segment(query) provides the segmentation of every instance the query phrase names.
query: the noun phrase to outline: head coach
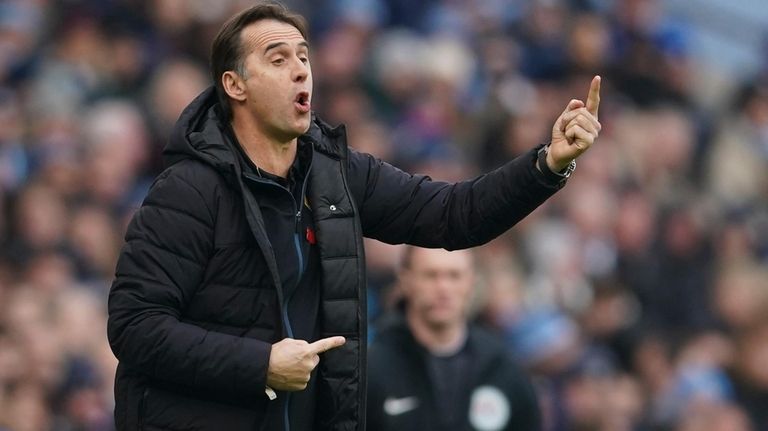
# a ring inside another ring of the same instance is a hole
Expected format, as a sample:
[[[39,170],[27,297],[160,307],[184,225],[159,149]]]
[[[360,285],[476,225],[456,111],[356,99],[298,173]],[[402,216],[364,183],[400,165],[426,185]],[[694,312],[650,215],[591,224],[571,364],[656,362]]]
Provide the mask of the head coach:
[[[330,127],[311,111],[313,81],[305,20],[278,5],[270,3],[254,6],[228,19],[214,40],[211,55],[212,86],[199,95],[181,114],[163,154],[167,169],[159,175],[128,227],[109,297],[108,339],[119,362],[115,385],[117,430],[365,430],[366,400],[366,317],[363,237],[430,248],[463,249],[483,244],[512,227],[563,186],[574,167],[574,159],[590,147],[598,135],[599,76],[593,79],[586,103],[572,99],[553,127],[551,141],[477,178],[452,184],[408,174],[382,161],[348,148],[344,126]]]

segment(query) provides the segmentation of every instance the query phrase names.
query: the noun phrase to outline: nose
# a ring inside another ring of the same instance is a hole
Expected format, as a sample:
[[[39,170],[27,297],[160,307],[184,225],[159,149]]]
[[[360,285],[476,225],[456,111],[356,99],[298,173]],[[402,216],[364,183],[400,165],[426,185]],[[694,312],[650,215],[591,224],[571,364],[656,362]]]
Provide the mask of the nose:
[[[299,59],[296,59],[296,65],[293,71],[293,81],[299,83],[306,81],[310,73],[308,64],[306,64]]]
[[[444,295],[452,295],[453,284],[449,278],[445,276],[440,276],[435,281],[435,290],[440,293]]]

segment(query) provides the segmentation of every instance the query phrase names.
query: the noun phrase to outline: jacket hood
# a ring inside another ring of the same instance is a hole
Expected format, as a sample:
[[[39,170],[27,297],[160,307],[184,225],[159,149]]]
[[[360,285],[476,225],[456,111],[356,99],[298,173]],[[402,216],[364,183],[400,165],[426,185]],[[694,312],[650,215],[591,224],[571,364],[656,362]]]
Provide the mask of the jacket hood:
[[[163,151],[163,158],[166,168],[187,158],[201,161],[213,167],[226,176],[234,175],[236,179],[241,170],[240,165],[240,154],[236,147],[237,143],[233,141],[231,127],[223,117],[214,86],[210,86],[199,95],[184,109],[175,125],[168,143]],[[326,152],[336,152],[326,147],[328,143],[324,136],[336,137],[343,133],[343,126],[332,128],[313,114],[310,129],[299,139],[307,139],[316,143],[322,143],[320,150]]]
[[[185,159],[195,159],[210,165],[223,173],[236,173],[237,157],[233,145],[226,132],[229,125],[221,119],[215,87],[211,86],[198,95],[182,112],[174,127],[170,139],[163,152],[163,159],[167,168]]]

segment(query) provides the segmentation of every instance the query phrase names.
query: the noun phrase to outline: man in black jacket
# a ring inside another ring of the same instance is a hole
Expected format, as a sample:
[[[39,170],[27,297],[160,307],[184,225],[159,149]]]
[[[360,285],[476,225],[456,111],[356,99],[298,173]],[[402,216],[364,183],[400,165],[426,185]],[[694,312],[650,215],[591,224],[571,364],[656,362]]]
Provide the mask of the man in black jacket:
[[[404,297],[405,312],[390,319],[378,334],[369,352],[367,422],[370,431],[462,431],[466,430],[497,431],[535,431],[541,428],[538,401],[529,380],[511,359],[504,345],[490,334],[468,323],[467,314],[474,289],[474,273],[472,253],[468,250],[452,251],[407,247],[399,275],[399,287]]]
[[[590,147],[598,133],[599,78],[594,78],[587,103],[572,99],[554,127],[550,146],[533,150],[490,173],[465,182],[447,184],[403,172],[371,156],[348,149],[344,127],[331,128],[311,113],[312,79],[304,20],[277,5],[267,4],[246,9],[226,22],[214,40],[210,62],[215,85],[202,93],[182,112],[163,155],[168,167],[157,179],[128,228],[109,298],[108,337],[118,361],[115,416],[118,429],[229,430],[365,430],[366,315],[363,235],[391,243],[409,243],[427,247],[466,248],[485,243],[515,224],[562,187],[576,157]]]

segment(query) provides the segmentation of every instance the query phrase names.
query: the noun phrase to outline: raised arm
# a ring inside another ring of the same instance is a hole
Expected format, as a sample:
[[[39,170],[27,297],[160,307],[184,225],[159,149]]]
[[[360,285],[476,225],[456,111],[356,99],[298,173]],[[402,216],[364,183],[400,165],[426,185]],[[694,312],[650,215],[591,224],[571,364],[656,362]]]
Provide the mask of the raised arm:
[[[361,216],[364,235],[388,243],[407,243],[423,247],[440,247],[452,250],[476,246],[489,241],[508,229],[531,212],[561,187],[561,183],[548,181],[536,168],[536,151],[532,150],[498,169],[470,180],[456,183],[433,181],[428,176],[408,174],[367,154],[350,153],[350,176],[357,185],[359,196],[357,201]]]
[[[407,243],[419,246],[458,249],[476,246],[487,242],[504,232],[529,214],[564,185],[566,177],[560,172],[591,146],[600,130],[597,114],[599,100],[600,78],[594,77],[586,104],[579,100],[572,100],[554,124],[551,143],[545,147],[535,148],[495,170],[470,180],[454,183],[433,181],[427,176],[409,174],[369,155],[351,151],[349,159],[350,182],[361,216],[364,235],[388,243]]]

